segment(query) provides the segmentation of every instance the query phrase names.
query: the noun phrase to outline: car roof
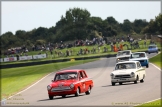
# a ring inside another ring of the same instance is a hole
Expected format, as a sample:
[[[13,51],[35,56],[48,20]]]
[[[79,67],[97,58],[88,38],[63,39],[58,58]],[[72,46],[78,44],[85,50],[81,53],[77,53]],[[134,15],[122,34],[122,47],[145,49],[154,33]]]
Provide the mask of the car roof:
[[[78,72],[82,70],[83,69],[70,69],[68,70],[64,70],[56,72],[56,73],[60,73],[71,72]]]
[[[135,63],[139,61],[125,61],[123,62],[119,62],[116,64],[127,63]]]
[[[132,50],[124,50],[122,51],[117,51],[119,52],[130,51]]]
[[[147,53],[145,52],[134,52],[131,54],[138,53]]]

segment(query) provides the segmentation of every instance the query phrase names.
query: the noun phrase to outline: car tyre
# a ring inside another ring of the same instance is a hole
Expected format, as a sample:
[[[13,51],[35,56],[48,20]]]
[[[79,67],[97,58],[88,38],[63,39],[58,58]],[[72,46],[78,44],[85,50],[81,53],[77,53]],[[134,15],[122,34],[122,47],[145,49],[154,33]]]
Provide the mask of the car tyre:
[[[53,98],[54,97],[49,95],[49,99],[52,100]]]
[[[91,87],[89,86],[88,90],[85,92],[87,96],[88,95],[91,93]]]
[[[143,79],[140,80],[141,83],[145,82],[144,81],[145,75],[143,75]]]
[[[79,96],[79,91],[80,91],[78,87],[77,90],[75,94],[76,97]]]
[[[150,55],[150,52],[149,53]]]
[[[119,82],[119,85],[122,85],[122,82]]]
[[[115,82],[112,82],[112,86],[115,86]]]
[[[65,98],[66,96],[67,95],[62,95],[62,98]]]
[[[147,64],[146,67],[147,68],[150,66]]]
[[[134,84],[137,84],[138,79],[139,79],[137,75],[135,82],[134,80]]]

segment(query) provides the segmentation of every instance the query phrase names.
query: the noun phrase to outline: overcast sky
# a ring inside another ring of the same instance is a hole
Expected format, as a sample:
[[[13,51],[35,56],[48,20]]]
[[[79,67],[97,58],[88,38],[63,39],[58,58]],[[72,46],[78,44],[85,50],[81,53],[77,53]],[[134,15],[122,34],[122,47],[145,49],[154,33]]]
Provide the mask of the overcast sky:
[[[119,2],[115,1],[87,1],[89,2],[83,1],[67,1],[69,2],[61,1],[63,2],[55,1],[37,1],[33,2],[27,1],[29,2],[17,1],[2,1],[1,4],[1,34],[11,31],[14,35],[17,30],[21,30],[30,31],[35,28],[42,27],[51,28],[49,27],[55,26],[56,22],[60,20],[61,16],[61,15],[65,16],[65,12],[70,8],[78,7],[83,9],[87,9],[91,14],[91,16],[102,17],[100,18],[105,19],[108,17],[113,16],[118,22],[123,23],[124,19],[128,19],[132,22],[136,19],[145,19],[150,22],[150,19],[155,19],[155,16],[158,16],[161,11],[161,2],[159,1],[148,1],[142,2],[136,1],[128,1],[130,2],[123,1]]]

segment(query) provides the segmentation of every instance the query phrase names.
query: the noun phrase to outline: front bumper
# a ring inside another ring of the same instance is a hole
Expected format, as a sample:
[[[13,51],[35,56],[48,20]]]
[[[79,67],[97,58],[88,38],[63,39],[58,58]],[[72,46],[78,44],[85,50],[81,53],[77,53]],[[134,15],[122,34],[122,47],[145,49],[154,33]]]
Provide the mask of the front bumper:
[[[133,82],[137,79],[134,77],[130,78],[125,78],[115,79],[111,79],[111,82],[116,82],[114,83],[123,82]]]
[[[56,96],[67,95],[74,94],[78,91],[77,90],[75,87],[74,89],[68,90],[56,91],[48,90],[48,94],[51,96]]]
[[[158,52],[158,50],[148,50],[148,53],[153,53]]]

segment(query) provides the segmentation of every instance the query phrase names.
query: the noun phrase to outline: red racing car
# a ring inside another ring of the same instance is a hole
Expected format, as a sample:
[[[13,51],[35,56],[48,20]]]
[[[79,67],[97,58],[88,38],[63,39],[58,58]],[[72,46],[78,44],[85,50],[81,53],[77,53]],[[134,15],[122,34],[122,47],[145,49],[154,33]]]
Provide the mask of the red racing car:
[[[89,78],[88,77],[85,71],[83,70],[77,69],[79,70],[68,70],[60,71],[55,74],[54,80],[51,81],[53,82],[49,85],[47,87],[49,98],[49,99],[53,99],[55,95],[56,96],[63,96],[61,97],[65,98],[67,94],[68,95],[75,94],[75,96],[79,96],[80,93],[86,93],[84,94],[89,95],[93,86],[93,80]]]

